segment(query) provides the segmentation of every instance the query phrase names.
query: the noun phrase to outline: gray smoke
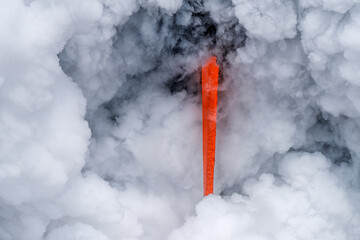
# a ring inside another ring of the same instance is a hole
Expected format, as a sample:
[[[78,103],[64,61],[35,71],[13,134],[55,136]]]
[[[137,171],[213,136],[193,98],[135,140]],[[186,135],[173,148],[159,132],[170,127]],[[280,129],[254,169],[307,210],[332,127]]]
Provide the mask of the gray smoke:
[[[0,8],[0,239],[9,240],[86,240],[139,239],[143,240],[218,239],[296,240],[307,239],[358,239],[360,235],[360,176],[359,172],[360,140],[360,2],[356,0],[301,0],[297,1],[283,0],[68,0],[61,1],[43,0],[30,1],[4,0]],[[220,74],[215,181],[215,195],[202,197],[202,166],[201,67],[211,55],[217,56]]]

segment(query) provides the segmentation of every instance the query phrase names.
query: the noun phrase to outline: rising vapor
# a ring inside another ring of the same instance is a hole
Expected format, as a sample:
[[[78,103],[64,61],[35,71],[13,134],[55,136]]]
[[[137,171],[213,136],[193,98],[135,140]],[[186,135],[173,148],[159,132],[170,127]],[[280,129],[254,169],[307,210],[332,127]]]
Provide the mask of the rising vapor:
[[[62,0],[1,0],[0,8],[0,240],[219,240],[245,239],[250,240],[358,240],[360,232],[360,0]],[[216,56],[220,70],[219,76],[214,194],[203,198],[201,68],[211,56]]]

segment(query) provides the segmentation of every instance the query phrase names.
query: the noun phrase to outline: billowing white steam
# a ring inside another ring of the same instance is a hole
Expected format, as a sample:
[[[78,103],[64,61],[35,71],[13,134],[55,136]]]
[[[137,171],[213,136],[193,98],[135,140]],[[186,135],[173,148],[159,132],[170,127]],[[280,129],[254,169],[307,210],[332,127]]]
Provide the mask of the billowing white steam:
[[[193,0],[63,0],[2,0],[0,7],[0,240],[111,240],[126,239],[152,240],[219,239],[294,240],[317,239],[354,240],[360,237],[360,33],[360,2],[356,0]],[[221,69],[215,189],[215,196],[202,197],[202,163],[201,108],[199,68],[209,55],[217,55]]]

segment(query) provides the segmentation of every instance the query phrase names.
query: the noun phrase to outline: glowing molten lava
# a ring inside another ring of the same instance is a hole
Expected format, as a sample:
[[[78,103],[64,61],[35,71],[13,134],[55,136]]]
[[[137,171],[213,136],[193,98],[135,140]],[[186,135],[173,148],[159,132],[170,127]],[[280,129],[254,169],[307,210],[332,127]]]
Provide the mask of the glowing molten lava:
[[[218,77],[219,68],[216,62],[216,57],[211,57],[208,61],[205,66],[202,67],[202,107],[203,129],[203,170],[204,192],[205,196],[213,193],[213,184],[214,176],[215,156],[216,134],[217,99]]]

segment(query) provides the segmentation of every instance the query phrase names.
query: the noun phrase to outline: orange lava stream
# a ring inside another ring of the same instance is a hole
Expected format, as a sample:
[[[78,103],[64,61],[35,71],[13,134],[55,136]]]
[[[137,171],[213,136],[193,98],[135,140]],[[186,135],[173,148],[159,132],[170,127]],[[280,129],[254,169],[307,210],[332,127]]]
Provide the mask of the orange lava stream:
[[[212,56],[208,61],[205,66],[202,67],[202,107],[203,129],[203,171],[204,193],[205,196],[213,193],[214,170],[215,162],[216,129],[217,101],[218,76],[219,68],[216,62],[216,57]]]

